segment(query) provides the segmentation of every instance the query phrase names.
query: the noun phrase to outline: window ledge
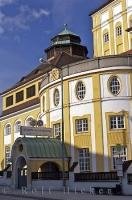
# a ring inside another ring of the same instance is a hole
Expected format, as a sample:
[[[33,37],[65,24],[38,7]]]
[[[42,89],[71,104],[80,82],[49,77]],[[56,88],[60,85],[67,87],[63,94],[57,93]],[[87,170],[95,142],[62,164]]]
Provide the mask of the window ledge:
[[[91,133],[86,131],[87,132],[82,132],[74,133],[74,136],[78,136],[83,135],[83,136],[87,135],[91,135]]]
[[[122,133],[126,131],[126,128],[122,129],[111,129],[107,132],[109,133],[113,133],[120,132]]]

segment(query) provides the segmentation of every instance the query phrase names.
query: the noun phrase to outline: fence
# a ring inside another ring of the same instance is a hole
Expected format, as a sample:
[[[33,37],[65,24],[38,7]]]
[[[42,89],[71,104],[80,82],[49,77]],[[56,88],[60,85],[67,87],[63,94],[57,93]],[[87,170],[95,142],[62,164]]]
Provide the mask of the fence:
[[[32,180],[62,180],[63,175],[62,172],[32,172]],[[68,179],[69,177],[69,173],[67,172],[65,172],[65,179]]]
[[[119,179],[118,175],[117,177],[117,172],[96,172],[94,173],[75,173],[74,176],[74,181],[76,182],[91,181],[118,181]]]

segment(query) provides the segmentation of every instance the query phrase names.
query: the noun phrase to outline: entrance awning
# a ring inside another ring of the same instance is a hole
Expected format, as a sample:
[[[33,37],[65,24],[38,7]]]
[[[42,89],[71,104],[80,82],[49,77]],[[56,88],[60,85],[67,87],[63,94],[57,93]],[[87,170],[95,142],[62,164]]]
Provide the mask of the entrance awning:
[[[54,158],[58,159],[62,158],[62,144],[60,140],[52,138],[34,138],[25,137],[21,138],[18,138],[15,142],[12,148],[12,156],[17,153],[17,154],[24,153],[29,158]],[[64,145],[64,157],[67,158],[69,157],[66,149],[66,145]]]

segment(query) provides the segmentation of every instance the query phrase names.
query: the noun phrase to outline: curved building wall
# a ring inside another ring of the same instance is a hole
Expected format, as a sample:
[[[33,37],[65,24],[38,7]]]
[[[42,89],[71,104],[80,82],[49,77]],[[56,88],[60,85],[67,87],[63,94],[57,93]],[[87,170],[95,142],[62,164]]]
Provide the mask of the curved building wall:
[[[64,136],[65,142],[69,144],[71,157],[71,163],[78,161],[79,163],[79,156],[78,149],[89,149],[90,155],[90,171],[108,171],[113,170],[112,150],[118,143],[125,149],[126,159],[132,159],[131,150],[132,152],[132,132],[131,134],[132,126],[132,90],[132,63],[131,61],[132,57],[124,57],[110,57],[92,60],[88,60],[81,62],[75,63],[69,66],[65,66],[62,70],[63,74],[63,97],[64,105],[63,103],[64,117]],[[47,77],[42,82],[40,93],[40,98],[45,97],[45,111],[43,112],[41,100],[41,117],[47,127],[52,127],[54,132],[54,125],[60,123],[61,126],[61,83],[60,79],[52,81],[49,77],[51,75],[47,73]],[[110,78],[113,77],[118,77],[120,84],[120,89],[119,94],[113,95],[110,90],[109,86]],[[87,119],[88,125],[87,131],[76,132],[76,120]],[[77,99],[76,90],[78,81],[82,81],[85,87],[85,94],[82,100]],[[111,129],[110,121],[112,116],[116,119],[119,126],[125,126]],[[60,99],[57,106],[54,105],[54,92],[57,87]],[[80,168],[78,164],[74,171],[80,172]],[[117,121],[123,120],[123,122],[119,122]],[[122,125],[119,123],[125,123]]]

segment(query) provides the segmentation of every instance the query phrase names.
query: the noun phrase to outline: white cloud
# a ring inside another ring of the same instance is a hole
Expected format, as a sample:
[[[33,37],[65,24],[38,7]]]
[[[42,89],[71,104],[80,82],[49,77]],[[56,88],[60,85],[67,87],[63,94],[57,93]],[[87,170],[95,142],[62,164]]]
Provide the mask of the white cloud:
[[[38,19],[42,17],[46,17],[50,15],[50,12],[47,10],[40,8],[42,9],[36,9],[32,8],[32,10],[29,6],[25,5],[21,5],[19,8],[19,11],[15,16],[11,16],[6,14],[1,11],[0,12],[0,34],[4,33],[6,31],[13,31],[17,29],[28,29],[31,27],[29,26],[31,22]]]
[[[43,16],[43,15],[46,16],[47,16],[51,13],[49,11],[42,9],[41,9],[38,11],[37,12],[34,8],[34,10],[32,10],[32,16],[35,18],[39,18]]]
[[[16,0],[0,0],[0,7],[10,4],[14,3]]]

